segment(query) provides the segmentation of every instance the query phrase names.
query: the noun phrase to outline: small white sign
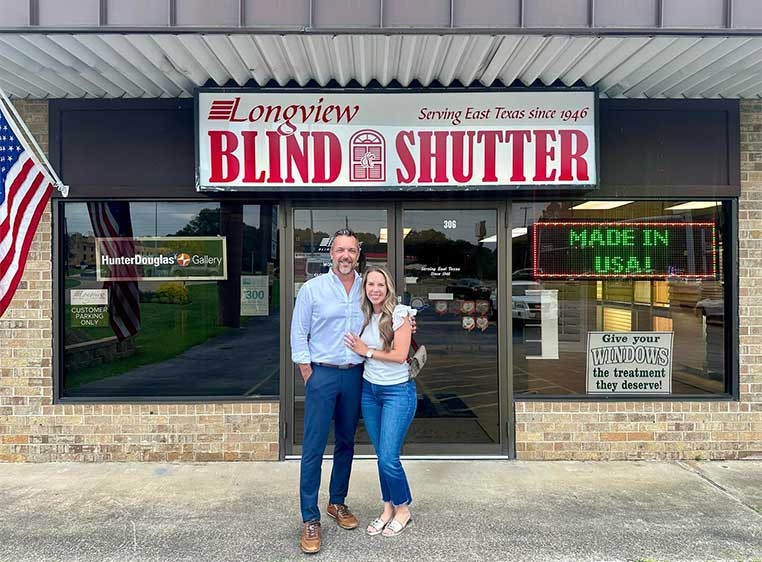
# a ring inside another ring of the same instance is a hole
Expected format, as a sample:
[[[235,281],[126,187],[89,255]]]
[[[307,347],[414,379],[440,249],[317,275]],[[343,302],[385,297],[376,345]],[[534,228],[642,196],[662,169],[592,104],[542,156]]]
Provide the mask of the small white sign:
[[[70,289],[70,304],[74,306],[95,305],[108,305],[108,289]]]
[[[269,283],[268,276],[264,275],[258,276],[241,276],[241,316],[268,316],[269,312]]]
[[[587,394],[670,394],[672,379],[672,354],[673,332],[589,332],[587,347]]]

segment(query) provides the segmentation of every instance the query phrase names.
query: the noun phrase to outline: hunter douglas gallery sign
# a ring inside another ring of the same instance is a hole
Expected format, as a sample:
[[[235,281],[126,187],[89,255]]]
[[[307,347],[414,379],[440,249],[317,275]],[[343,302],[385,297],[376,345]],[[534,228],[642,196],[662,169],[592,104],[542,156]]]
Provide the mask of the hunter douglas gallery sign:
[[[227,279],[226,237],[138,237],[130,238],[96,238],[96,280],[104,281],[218,281]]]
[[[590,186],[597,183],[594,91],[392,93],[264,92],[201,90],[197,100],[197,186],[199,190],[277,190],[298,188],[427,189],[455,189],[462,187]]]

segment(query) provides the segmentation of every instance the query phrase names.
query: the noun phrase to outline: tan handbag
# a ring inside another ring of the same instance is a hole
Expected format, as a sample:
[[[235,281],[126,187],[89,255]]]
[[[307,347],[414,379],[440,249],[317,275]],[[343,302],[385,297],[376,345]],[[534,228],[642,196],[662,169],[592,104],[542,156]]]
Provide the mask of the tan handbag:
[[[411,345],[414,351],[414,353],[408,360],[409,381],[416,378],[425,364],[427,359],[427,352],[425,346],[418,346],[414,339],[411,339]]]

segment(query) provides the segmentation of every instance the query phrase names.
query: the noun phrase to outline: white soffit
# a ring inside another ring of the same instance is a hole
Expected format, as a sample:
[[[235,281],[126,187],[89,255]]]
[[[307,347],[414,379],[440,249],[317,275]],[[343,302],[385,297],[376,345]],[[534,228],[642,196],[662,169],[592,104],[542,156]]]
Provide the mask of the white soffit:
[[[0,87],[16,98],[158,98],[192,97],[194,89],[210,80],[219,85],[245,85],[249,80],[264,86],[272,80],[283,86],[293,81],[303,86],[313,80],[322,87],[334,81],[343,87],[353,80],[363,86],[376,79],[383,87],[395,81],[405,87],[416,81],[425,87],[433,83],[491,86],[497,81],[509,86],[517,80],[526,85],[559,83],[570,86],[580,83],[597,89],[604,98],[762,98],[762,36],[644,36],[432,34],[409,35],[203,34],[35,34],[0,34]]]

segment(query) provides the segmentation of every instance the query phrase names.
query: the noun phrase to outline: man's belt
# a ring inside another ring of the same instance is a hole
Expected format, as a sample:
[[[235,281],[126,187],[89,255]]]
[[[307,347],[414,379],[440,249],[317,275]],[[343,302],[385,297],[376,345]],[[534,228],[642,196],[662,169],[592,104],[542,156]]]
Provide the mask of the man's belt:
[[[326,363],[318,362],[313,362],[313,364],[318,366],[332,368],[345,370],[347,369],[351,369],[360,365],[361,364],[346,364],[338,365]]]

